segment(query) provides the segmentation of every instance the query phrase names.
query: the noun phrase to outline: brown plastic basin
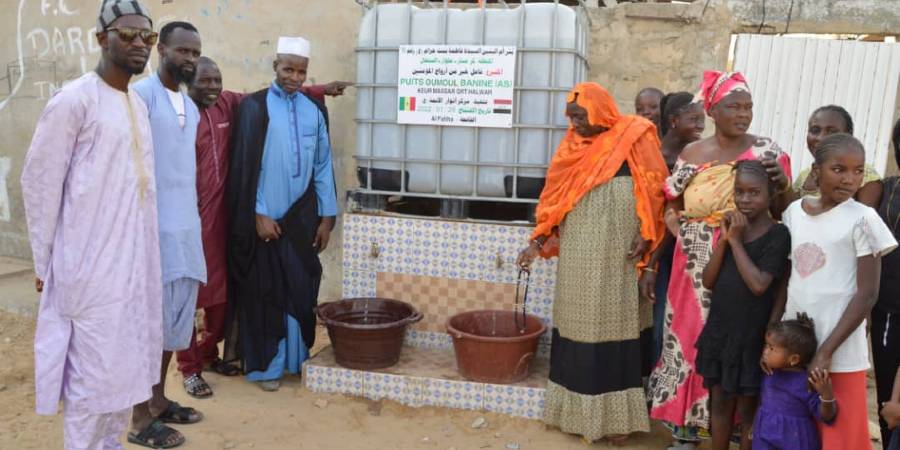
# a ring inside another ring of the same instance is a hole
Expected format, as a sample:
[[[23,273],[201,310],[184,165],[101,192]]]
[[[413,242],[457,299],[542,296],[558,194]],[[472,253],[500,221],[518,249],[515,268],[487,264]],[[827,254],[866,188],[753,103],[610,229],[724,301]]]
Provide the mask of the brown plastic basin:
[[[406,328],[409,324],[417,322],[423,317],[412,305],[398,300],[379,298],[354,298],[320,304],[316,310],[318,316],[326,326],[334,351],[336,362],[345,368],[364,370],[381,369],[398,363]]]
[[[535,315],[526,315],[524,332],[520,332],[522,324],[522,313],[517,313],[518,325],[513,311],[493,310],[477,310],[458,314],[450,318],[447,323],[447,330],[453,341],[459,373],[468,380],[479,382],[502,384],[514,383],[528,377],[531,363],[537,351],[538,340],[546,330],[546,325]]]

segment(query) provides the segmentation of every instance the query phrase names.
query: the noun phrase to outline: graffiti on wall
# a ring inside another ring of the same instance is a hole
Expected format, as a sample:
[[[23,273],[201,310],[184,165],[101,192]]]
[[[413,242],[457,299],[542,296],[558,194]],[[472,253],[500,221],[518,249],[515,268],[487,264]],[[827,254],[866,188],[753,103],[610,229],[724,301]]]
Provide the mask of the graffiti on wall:
[[[64,26],[54,22],[67,17],[79,15],[79,10],[68,7],[65,0],[41,0],[37,25],[24,32],[23,43],[26,53],[35,60],[34,69],[44,77],[32,81],[39,100],[44,100],[65,82],[88,71],[93,62],[91,55],[98,54],[100,50],[95,38],[96,28],[92,26]],[[54,62],[58,59],[74,62],[74,66],[63,70]]]
[[[74,7],[75,0],[19,0],[16,13],[15,34],[15,56],[6,60],[5,75],[0,67],[0,79],[4,79],[5,83],[0,83],[0,110],[7,107],[11,98],[30,98],[43,101],[67,82],[91,70],[99,56],[100,48],[96,40],[96,15],[101,0],[97,0],[97,7]]]
[[[5,74],[0,66],[0,110],[4,109],[12,98],[29,98],[42,101],[47,100],[53,92],[68,82],[93,69],[101,50],[96,40],[96,17],[101,1],[88,2],[92,7],[83,7],[84,0],[18,0],[15,30],[15,56],[6,60]],[[161,17],[153,23],[158,26],[173,19],[173,17]],[[79,7],[71,6],[77,3],[83,4]],[[148,71],[152,69],[148,63]]]

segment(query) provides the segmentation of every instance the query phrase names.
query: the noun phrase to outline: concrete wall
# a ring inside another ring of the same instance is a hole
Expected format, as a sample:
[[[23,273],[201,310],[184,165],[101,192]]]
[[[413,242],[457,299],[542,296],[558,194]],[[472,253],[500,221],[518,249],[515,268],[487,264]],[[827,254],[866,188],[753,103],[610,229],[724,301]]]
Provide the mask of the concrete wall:
[[[3,37],[0,58],[6,65],[0,69],[0,255],[30,257],[19,182],[22,164],[36,120],[53,89],[93,68],[99,55],[92,32],[100,0],[0,0],[0,33]],[[622,4],[614,8],[591,8],[592,38],[589,55],[590,79],[606,86],[614,94],[623,112],[633,112],[633,96],[642,86],[656,86],[666,90],[695,90],[703,69],[726,67],[731,32],[755,20],[757,0],[716,0],[688,5],[668,4]],[[271,60],[278,35],[304,35],[314,43],[309,81],[355,80],[355,41],[362,8],[353,0],[145,0],[159,25],[170,20],[188,20],[199,27],[204,41],[204,53],[220,62],[228,89],[243,91],[256,90],[268,84],[272,77]],[[834,4],[826,9],[840,25],[864,32],[900,28],[897,8],[900,0],[844,1],[798,0],[792,30],[807,31],[822,18],[822,4]],[[355,100],[352,88],[345,97],[328,100],[332,121],[332,134],[340,192],[353,187],[355,176],[353,155],[355,143]],[[324,257],[325,273],[323,299],[340,296],[340,234],[336,235]],[[767,22],[776,23],[780,6],[769,6]]]
[[[613,8],[599,8],[591,10],[592,38],[589,50],[590,79],[601,84],[613,93],[622,112],[630,114],[634,112],[633,96],[643,87],[654,86],[666,92],[681,91],[696,92],[703,70],[724,69],[727,62],[733,21],[727,8],[713,4],[704,10],[702,1],[692,5],[670,4],[645,4],[629,3]]]
[[[758,32],[762,23],[762,32],[767,33],[775,32],[782,33],[787,29],[791,33],[858,34],[879,34],[896,35],[900,34],[900,0],[724,0],[737,18],[738,32]]]

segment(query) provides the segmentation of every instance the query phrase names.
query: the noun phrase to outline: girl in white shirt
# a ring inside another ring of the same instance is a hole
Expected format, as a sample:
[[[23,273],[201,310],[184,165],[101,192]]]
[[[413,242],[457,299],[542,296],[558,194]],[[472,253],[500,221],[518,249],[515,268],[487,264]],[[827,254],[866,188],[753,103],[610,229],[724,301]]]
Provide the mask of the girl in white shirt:
[[[820,427],[823,450],[852,449],[872,449],[869,437],[866,398],[866,371],[869,367],[865,320],[877,299],[880,274],[880,257],[897,247],[897,242],[874,209],[857,202],[853,198],[863,181],[865,170],[865,152],[861,143],[848,134],[834,134],[820,141],[816,148],[815,159],[812,169],[818,180],[821,197],[806,197],[791,204],[784,212],[783,221],[791,233],[791,268],[784,318],[794,318],[798,312],[806,313],[814,320],[819,347],[807,370],[811,372],[819,369],[831,371],[835,397],[840,407],[833,426]]]

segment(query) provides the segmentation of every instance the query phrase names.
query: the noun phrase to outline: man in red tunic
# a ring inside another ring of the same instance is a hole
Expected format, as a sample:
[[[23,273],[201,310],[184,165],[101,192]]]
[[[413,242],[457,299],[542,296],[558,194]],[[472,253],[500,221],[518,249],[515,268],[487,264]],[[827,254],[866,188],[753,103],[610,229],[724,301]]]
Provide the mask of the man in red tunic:
[[[207,268],[207,284],[200,287],[197,302],[197,310],[203,310],[203,328],[198,335],[196,328],[189,349],[177,353],[178,367],[184,378],[184,386],[188,394],[197,398],[209,397],[214,393],[200,374],[207,363],[213,371],[226,376],[238,375],[240,371],[237,367],[220,359],[217,345],[225,336],[227,308],[226,240],[227,232],[227,214],[225,202],[226,175],[229,167],[230,147],[233,120],[238,106],[245,95],[222,89],[222,75],[215,62],[209,58],[201,57],[197,64],[194,78],[189,87],[189,94],[199,108],[201,117],[197,133],[196,149],[197,165],[197,190],[202,229],[202,238]],[[325,85],[315,85],[302,88],[305,93],[324,102],[324,95],[340,96],[350,82],[332,82]]]

